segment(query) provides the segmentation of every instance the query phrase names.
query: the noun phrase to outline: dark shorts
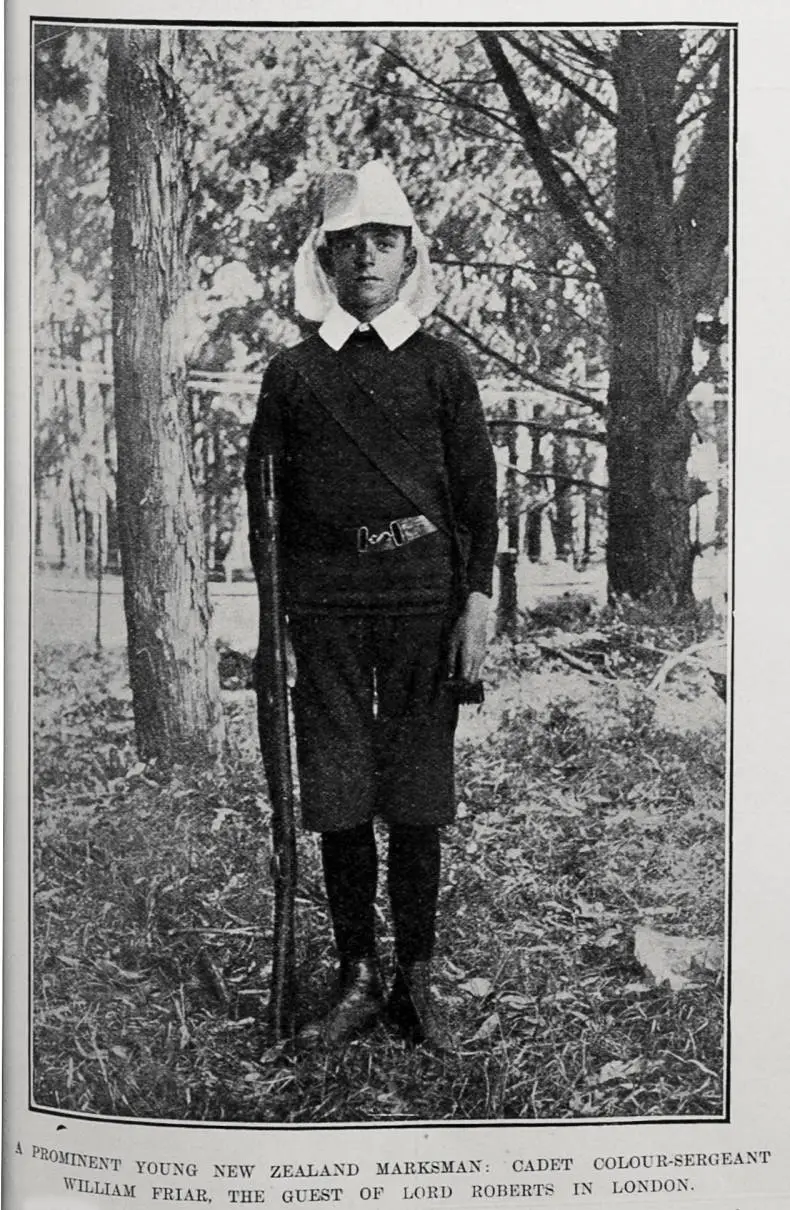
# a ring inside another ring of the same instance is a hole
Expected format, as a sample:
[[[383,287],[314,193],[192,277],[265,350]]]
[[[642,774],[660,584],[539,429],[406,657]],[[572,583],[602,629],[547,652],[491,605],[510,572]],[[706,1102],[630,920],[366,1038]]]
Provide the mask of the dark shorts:
[[[451,822],[455,814],[453,748],[458,709],[452,695],[444,689],[448,627],[447,614],[390,616],[383,614],[357,615],[327,614],[322,616],[302,615],[291,617],[290,630],[297,662],[297,681],[292,697],[294,711],[303,823],[309,830],[332,831],[353,827],[379,815],[389,822],[417,825],[438,825]]]

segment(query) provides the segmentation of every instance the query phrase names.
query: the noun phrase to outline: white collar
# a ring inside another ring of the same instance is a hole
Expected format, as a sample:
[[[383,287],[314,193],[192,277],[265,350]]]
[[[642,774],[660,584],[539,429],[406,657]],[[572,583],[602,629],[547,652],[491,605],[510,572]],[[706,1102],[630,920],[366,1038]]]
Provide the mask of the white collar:
[[[319,336],[335,351],[339,351],[354,332],[359,329],[364,330],[371,326],[391,352],[397,348],[419,329],[420,323],[403,302],[397,300],[392,306],[378,315],[368,324],[363,324],[347,312],[337,302],[332,308],[318,330]]]

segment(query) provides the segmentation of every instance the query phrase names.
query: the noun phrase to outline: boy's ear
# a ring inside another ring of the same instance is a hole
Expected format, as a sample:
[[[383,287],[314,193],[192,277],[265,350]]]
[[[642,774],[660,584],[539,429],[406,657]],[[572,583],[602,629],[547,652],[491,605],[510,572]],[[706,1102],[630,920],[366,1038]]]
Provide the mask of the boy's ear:
[[[415,247],[410,243],[405,253],[404,260],[404,281],[412,274],[417,262],[417,252]]]
[[[334,276],[332,251],[327,243],[322,243],[317,246],[316,253],[319,263],[324,273],[330,278]]]

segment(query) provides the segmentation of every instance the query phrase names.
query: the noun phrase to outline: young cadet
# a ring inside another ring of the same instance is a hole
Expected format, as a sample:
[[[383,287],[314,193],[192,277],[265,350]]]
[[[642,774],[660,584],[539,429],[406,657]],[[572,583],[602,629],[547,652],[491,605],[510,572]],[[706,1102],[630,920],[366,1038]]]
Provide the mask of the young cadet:
[[[321,223],[302,246],[295,269],[295,306],[306,319],[320,322],[317,333],[275,357],[266,371],[250,440],[246,473],[253,565],[257,565],[262,518],[258,470],[264,453],[274,453],[280,509],[282,572],[296,677],[292,694],[303,825],[320,833],[325,886],[340,965],[339,994],[326,1015],[302,1028],[300,1039],[339,1046],[385,1011],[390,1022],[413,1040],[444,1049],[449,1041],[432,999],[430,977],[440,870],[440,826],[454,820],[453,743],[459,702],[447,681],[477,681],[484,654],[497,531],[496,468],[477,389],[464,354],[454,345],[421,331],[420,322],[437,303],[426,244],[398,182],[382,161],[372,161],[356,172],[337,172],[325,180]],[[395,936],[395,979],[386,1003],[374,938],[378,859],[373,820],[378,815],[389,825],[387,881]]]

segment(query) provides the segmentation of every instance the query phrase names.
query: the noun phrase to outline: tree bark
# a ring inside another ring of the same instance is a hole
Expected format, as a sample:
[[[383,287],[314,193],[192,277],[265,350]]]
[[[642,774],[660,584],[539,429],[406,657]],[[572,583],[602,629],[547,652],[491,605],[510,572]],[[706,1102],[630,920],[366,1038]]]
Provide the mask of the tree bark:
[[[694,422],[686,400],[691,375],[694,322],[713,271],[725,247],[727,232],[726,168],[723,195],[706,199],[706,205],[724,213],[724,222],[708,223],[704,254],[690,267],[681,197],[674,200],[676,131],[675,89],[680,62],[680,34],[671,30],[630,30],[622,32],[614,64],[618,101],[615,201],[616,250],[615,289],[610,296],[611,353],[608,428],[609,501],[607,563],[610,592],[682,606],[692,600],[692,561],[687,464]],[[708,217],[699,212],[691,224],[697,246],[704,242],[695,229]],[[703,145],[697,153],[697,161],[707,153]],[[686,183],[694,176],[693,162]]]
[[[714,398],[715,437],[719,474],[718,478],[715,523],[715,541],[717,549],[726,548],[729,537],[729,486],[726,470],[729,460],[729,417],[728,400],[726,396],[717,394]]]
[[[617,91],[615,193],[611,239],[590,221],[589,206],[569,188],[557,168],[557,159],[535,110],[500,42],[504,35],[482,30],[478,35],[515,119],[524,147],[549,200],[585,252],[600,284],[609,314],[611,346],[607,431],[609,486],[607,561],[610,594],[682,604],[692,599],[693,546],[690,540],[689,494],[686,469],[694,423],[685,399],[690,385],[695,318],[707,302],[727,245],[730,223],[730,140],[729,33],[710,60],[719,73],[703,129],[686,170],[682,189],[676,197],[678,131],[676,89],[681,62],[681,33],[671,29],[626,29],[607,67],[612,73]]]
[[[139,755],[194,763],[219,752],[223,736],[216,659],[209,642],[209,608],[201,514],[190,472],[185,420],[186,403],[183,322],[184,269],[189,231],[185,128],[174,72],[178,53],[178,35],[169,30],[115,29],[108,36],[108,84],[111,200],[114,207],[113,246],[113,349],[115,416],[118,454],[117,506],[128,639],[129,666]]]
[[[33,433],[34,437],[34,457],[33,461],[34,491],[34,560],[40,559],[42,552],[42,516],[41,501],[43,493],[45,479],[40,450],[41,444],[40,391],[44,389],[43,385],[36,384],[36,388],[33,393],[34,421]]]
[[[116,491],[117,477],[115,466],[117,460],[112,448],[113,423],[111,387],[109,383],[100,383],[101,407],[102,411],[104,475],[108,481],[107,486],[108,490],[104,493],[104,515],[105,521],[103,529],[104,547],[104,568],[111,573],[117,573],[120,567],[120,554],[115,495]],[[108,343],[106,334],[102,334],[101,363],[103,369],[108,367],[107,347]]]

